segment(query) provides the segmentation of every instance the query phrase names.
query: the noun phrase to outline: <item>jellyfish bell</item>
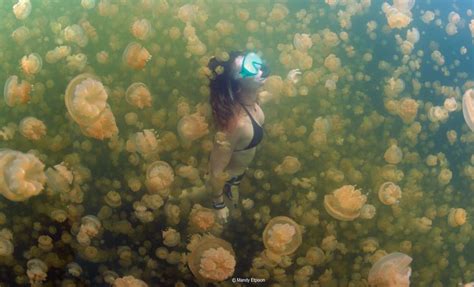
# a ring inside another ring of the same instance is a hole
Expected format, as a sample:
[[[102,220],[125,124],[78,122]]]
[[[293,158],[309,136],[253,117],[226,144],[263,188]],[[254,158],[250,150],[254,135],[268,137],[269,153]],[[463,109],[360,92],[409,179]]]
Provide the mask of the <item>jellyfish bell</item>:
[[[302,232],[300,227],[295,221],[288,217],[284,216],[278,216],[271,219],[267,224],[263,232],[262,236],[265,247],[273,254],[280,256],[284,255],[288,255],[294,253],[302,243]]]
[[[468,89],[464,94],[462,99],[463,115],[466,123],[471,130],[472,131],[474,131],[474,89]]]
[[[40,56],[36,53],[32,53],[23,57],[22,58],[20,62],[22,71],[23,71],[25,75],[32,75],[36,74],[41,70],[42,66],[42,60]]]
[[[155,161],[148,166],[146,176],[146,185],[150,193],[155,193],[170,187],[174,180],[174,174],[173,170],[170,165],[166,162],[162,161]]]
[[[327,212],[333,217],[339,220],[344,221],[351,221],[355,219],[360,216],[361,209],[366,202],[367,198],[365,195],[361,194],[360,189],[356,189],[354,185],[345,185],[335,190],[330,194],[325,195],[324,200],[324,206]]]
[[[6,103],[9,107],[13,107],[19,104],[27,104],[30,100],[30,94],[32,87],[30,83],[22,79],[21,83],[18,82],[18,78],[16,75],[12,75],[6,80],[4,88],[4,98]]]
[[[221,239],[206,234],[193,244],[191,252],[187,258],[188,265],[192,273],[199,282],[218,282],[223,281],[232,276],[234,272],[236,264],[235,258],[236,258],[234,251],[230,243]]]
[[[7,149],[0,149],[0,194],[12,201],[24,201],[31,197],[39,194],[43,190],[46,179],[44,172],[44,165],[37,157],[32,154],[25,154],[20,152]]]
[[[140,70],[144,68],[146,64],[152,57],[148,50],[141,45],[135,42],[131,42],[126,48],[124,52],[122,57],[123,63],[124,63],[129,67],[136,70]]]
[[[152,101],[151,93],[150,92],[148,88],[145,84],[140,82],[135,82],[137,83],[132,83],[128,88],[126,92],[126,101],[131,105],[139,108],[142,109],[146,107],[151,107]]]
[[[80,127],[84,135],[98,139],[110,138],[118,132],[114,117],[107,103],[108,94],[105,88],[95,75],[87,74],[80,74],[70,81],[66,89],[65,98],[65,103],[68,113],[71,117]]]
[[[152,29],[150,22],[146,19],[141,19],[134,21],[130,28],[132,35],[136,38],[140,40],[147,40],[149,37],[151,33]]]
[[[204,136],[209,133],[208,126],[204,116],[197,112],[190,115],[184,115],[179,121],[177,125],[178,134],[183,141],[187,142],[191,142],[200,138]]]
[[[382,184],[379,189],[378,194],[379,199],[383,204],[388,205],[392,205],[398,203],[401,197],[401,190],[399,186],[392,182],[389,181]]]
[[[408,287],[410,284],[411,269],[409,265],[412,261],[411,257],[405,254],[398,252],[394,252],[380,258],[372,267],[369,272],[368,278],[368,282],[370,286],[380,287],[387,286]]]
[[[18,0],[18,1],[13,7],[13,12],[16,18],[20,20],[24,20],[25,19],[30,15],[32,7],[31,4],[30,0]]]

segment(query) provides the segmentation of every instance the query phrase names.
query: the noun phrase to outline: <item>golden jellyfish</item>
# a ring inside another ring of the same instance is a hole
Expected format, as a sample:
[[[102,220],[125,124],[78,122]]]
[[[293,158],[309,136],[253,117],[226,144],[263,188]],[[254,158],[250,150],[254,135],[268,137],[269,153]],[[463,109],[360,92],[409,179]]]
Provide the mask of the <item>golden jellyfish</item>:
[[[400,29],[406,27],[412,20],[409,5],[403,4],[397,5],[396,1],[394,1],[394,5],[392,6],[386,2],[382,5],[382,9],[385,14],[388,24],[391,29],[397,28]]]
[[[9,107],[13,107],[19,104],[27,104],[30,100],[30,94],[32,87],[30,83],[22,79],[21,83],[18,82],[18,76],[14,75],[8,78],[5,83],[4,90],[4,98],[6,103]]]
[[[398,203],[401,197],[401,189],[399,186],[392,182],[384,182],[380,187],[378,191],[378,197],[381,202],[386,205],[392,205]]]
[[[89,40],[84,30],[80,25],[76,24],[73,25],[69,26],[68,26],[64,29],[63,33],[64,39],[68,42],[74,43],[78,45],[80,47],[85,47],[88,43]]]
[[[140,109],[142,109],[146,107],[151,107],[152,103],[152,99],[151,94],[148,88],[145,84],[140,82],[136,82],[136,83],[131,84],[128,88],[126,92],[126,101],[131,105]]]
[[[218,282],[223,281],[232,276],[235,270],[236,263],[234,251],[230,243],[221,239],[209,235],[205,235],[192,245],[190,253],[187,258],[187,262],[190,269],[194,276],[201,282]]]
[[[339,58],[335,55],[333,54],[331,54],[327,56],[324,61],[324,66],[332,72],[334,72],[338,70],[341,66],[341,62]]]
[[[464,94],[462,99],[463,115],[466,123],[471,130],[472,131],[474,131],[474,89],[468,89]]]
[[[163,243],[165,246],[170,247],[174,247],[178,245],[180,243],[181,237],[180,233],[175,230],[176,229],[171,228],[167,228],[167,229],[162,231]]]
[[[113,282],[112,286],[115,287],[148,287],[148,285],[143,281],[134,277],[135,276],[130,275],[119,278],[116,278]]]
[[[218,222],[214,211],[208,208],[203,207],[199,204],[195,204],[192,209],[189,215],[189,228],[192,233],[202,233],[209,232],[216,235],[222,231],[222,225]]]
[[[136,152],[140,153],[144,157],[148,157],[159,151],[158,150],[158,141],[157,136],[155,130],[151,129],[146,129],[142,131],[133,134],[126,144],[127,146],[127,151],[132,152]]]
[[[374,205],[368,204],[364,204],[361,209],[360,212],[360,218],[363,219],[372,219],[376,214],[376,209]]]
[[[78,263],[74,262],[69,262],[66,267],[68,272],[68,273],[74,277],[80,277],[83,271],[81,266]]]
[[[303,34],[297,33],[294,35],[293,44],[295,48],[296,49],[302,52],[305,52],[312,47],[313,44],[311,38],[309,34]]]
[[[324,200],[324,206],[327,212],[333,217],[339,220],[346,221],[351,221],[355,219],[360,216],[360,211],[362,207],[366,202],[367,198],[365,195],[361,194],[360,189],[356,189],[354,185],[345,185],[333,191],[331,194],[325,195]]]
[[[398,252],[394,252],[380,258],[372,267],[369,272],[368,277],[368,282],[370,286],[379,287],[387,286],[390,287],[408,287],[410,284],[411,269],[409,265],[412,261],[411,257],[405,254]]]
[[[433,21],[435,17],[435,13],[431,11],[427,10],[429,11],[425,11],[421,18],[424,23],[428,24],[432,21]]]
[[[18,1],[13,7],[13,12],[16,18],[20,20],[24,20],[25,19],[30,15],[32,7],[31,4],[30,0],[18,0]]]
[[[42,260],[38,259],[30,259],[27,263],[27,272],[26,272],[30,282],[31,286],[42,286],[42,282],[46,280],[47,276],[48,267]]]
[[[114,191],[109,191],[104,198],[105,203],[111,207],[115,208],[120,207],[122,203],[120,194],[118,192]]]
[[[98,139],[110,138],[119,132],[115,122],[115,119],[107,103],[108,94],[101,82],[94,76],[90,74],[80,74],[70,81],[67,87],[65,97],[65,102],[68,112],[71,117],[80,127],[84,135]]]
[[[12,201],[24,201],[31,197],[39,194],[43,190],[46,179],[44,171],[44,165],[37,157],[32,154],[27,154],[7,149],[2,149],[0,152],[0,194]]]
[[[204,136],[209,133],[208,124],[206,121],[204,116],[197,112],[190,115],[186,115],[182,117],[179,121],[177,126],[178,134],[182,140],[187,142],[191,142]]]
[[[453,97],[452,97],[445,99],[445,100],[443,104],[444,108],[449,112],[453,112],[457,110],[458,105],[456,99]]]
[[[384,154],[384,158],[387,163],[396,165],[396,164],[400,163],[403,157],[403,154],[401,150],[396,144],[392,144],[385,152]]]
[[[19,125],[19,130],[22,135],[27,139],[35,141],[40,139],[46,135],[46,125],[40,120],[34,117],[27,117],[23,119],[22,120]]]
[[[288,255],[294,253],[302,243],[302,232],[300,227],[295,221],[288,217],[284,216],[278,216],[271,219],[267,224],[263,232],[262,238],[266,249],[274,254],[280,255]]]
[[[25,75],[32,75],[36,74],[41,70],[42,66],[42,60],[40,56],[36,53],[32,53],[30,54],[22,57],[20,64],[22,70]]]
[[[48,189],[55,193],[61,193],[68,192],[73,181],[73,173],[62,163],[61,163],[47,169],[45,173],[47,178],[46,182],[47,182]]]
[[[457,227],[465,224],[467,220],[467,212],[462,208],[451,208],[448,215],[448,224],[452,227]]]
[[[146,48],[142,47],[139,43],[133,42],[131,42],[126,48],[123,54],[122,59],[125,64],[131,68],[136,70],[140,70],[144,68],[146,64],[152,57],[151,55]]]
[[[140,19],[135,21],[134,21],[130,28],[132,35],[136,38],[140,40],[146,40],[150,37],[152,29],[150,22],[146,19]]]
[[[291,175],[299,171],[301,167],[301,163],[300,162],[296,157],[291,156],[287,156],[282,160],[284,161],[275,168],[275,172],[279,175],[281,175],[286,174]]]
[[[9,256],[13,254],[14,248],[13,241],[12,243],[13,237],[12,232],[8,229],[4,228],[0,230],[0,258]]]
[[[414,99],[408,98],[404,98],[399,101],[399,106],[397,110],[398,114],[405,124],[413,122],[417,115],[417,113],[419,105]]]
[[[25,42],[31,37],[31,33],[29,29],[27,27],[23,26],[21,26],[13,31],[11,35],[11,36],[15,42],[19,45],[21,45]]]
[[[155,161],[148,166],[146,176],[146,185],[150,193],[155,193],[170,187],[174,180],[174,174],[173,170],[169,164],[163,161]]]
[[[89,245],[92,238],[97,236],[100,230],[102,225],[99,219],[95,216],[91,215],[87,215],[82,218],[80,228],[76,238],[80,244],[85,246]]]
[[[57,62],[60,60],[69,56],[71,52],[71,48],[70,46],[62,45],[64,46],[59,46],[57,47],[53,50],[51,50],[46,53],[45,60],[46,62],[52,64]]]
[[[96,0],[81,0],[81,6],[85,9],[89,10],[94,8],[96,4]]]
[[[471,36],[474,37],[474,19],[472,19],[469,24],[469,28],[471,33]]]
[[[278,3],[274,5],[268,16],[270,21],[280,21],[284,19],[289,13],[289,11],[287,7],[282,4]]]

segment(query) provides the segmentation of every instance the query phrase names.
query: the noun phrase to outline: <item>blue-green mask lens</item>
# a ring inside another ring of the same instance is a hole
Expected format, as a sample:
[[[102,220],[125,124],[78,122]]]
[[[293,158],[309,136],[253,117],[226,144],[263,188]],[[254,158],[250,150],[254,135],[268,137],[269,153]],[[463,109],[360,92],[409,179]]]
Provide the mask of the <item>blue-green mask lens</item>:
[[[243,79],[244,78],[248,77],[252,77],[258,74],[258,73],[263,66],[263,60],[256,54],[252,52],[245,55],[242,63],[242,67],[240,73]]]

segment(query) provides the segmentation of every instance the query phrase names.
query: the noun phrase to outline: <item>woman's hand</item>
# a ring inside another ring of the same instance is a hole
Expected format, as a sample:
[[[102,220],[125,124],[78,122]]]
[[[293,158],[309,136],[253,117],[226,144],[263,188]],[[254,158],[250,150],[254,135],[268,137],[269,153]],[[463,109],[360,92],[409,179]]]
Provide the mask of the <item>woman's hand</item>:
[[[300,70],[300,69],[291,69],[288,74],[286,79],[294,84],[295,84],[300,81],[301,75],[302,74]]]

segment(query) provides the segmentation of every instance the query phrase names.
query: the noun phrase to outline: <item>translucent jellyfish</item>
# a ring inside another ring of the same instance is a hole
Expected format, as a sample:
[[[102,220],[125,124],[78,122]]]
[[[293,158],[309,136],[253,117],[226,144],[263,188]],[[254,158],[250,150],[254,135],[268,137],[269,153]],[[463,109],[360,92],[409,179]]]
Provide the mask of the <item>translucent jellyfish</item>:
[[[36,156],[2,148],[0,151],[0,194],[12,201],[24,201],[31,197],[39,194],[43,190],[46,179],[44,172],[44,165]]]
[[[144,40],[148,39],[151,33],[152,29],[150,22],[146,19],[141,19],[134,21],[131,27],[131,32],[134,37],[140,40]]]
[[[27,272],[26,272],[30,282],[31,286],[42,286],[42,282],[46,280],[47,276],[48,267],[47,266],[42,260],[38,259],[30,259],[27,263]]]
[[[151,93],[145,84],[140,82],[136,82],[136,83],[131,84],[128,88],[126,92],[126,101],[131,105],[139,108],[142,109],[146,107],[151,107],[152,101]]]
[[[73,276],[74,277],[80,277],[80,274],[81,276],[83,270],[79,264],[75,262],[69,262],[66,267],[69,274]]]
[[[302,52],[305,52],[312,47],[313,44],[311,38],[309,34],[304,34],[296,33],[294,36],[293,43],[294,47],[298,50]]]
[[[20,63],[23,73],[27,75],[32,75],[36,74],[41,70],[42,66],[42,60],[40,56],[36,53],[33,53],[26,56],[22,57]]]
[[[22,120],[19,125],[19,130],[22,135],[26,138],[30,140],[38,140],[40,139],[46,135],[46,125],[40,120],[36,118],[32,117],[27,117],[23,119]]]
[[[374,205],[368,204],[364,204],[361,209],[360,212],[360,218],[363,219],[371,219],[375,216],[376,212],[376,209]]]
[[[32,88],[29,82],[24,80],[18,83],[18,76],[14,75],[8,78],[5,83],[4,90],[4,97],[5,101],[8,106],[13,107],[19,104],[27,104],[30,100],[30,93]]]
[[[457,110],[458,105],[456,99],[453,97],[452,97],[445,99],[445,100],[443,104],[444,108],[449,112],[453,112]]]
[[[423,14],[421,18],[424,23],[428,24],[432,21],[434,20],[435,16],[435,14],[431,11],[427,10],[429,11],[427,11]]]
[[[13,234],[12,233],[9,229],[4,228],[0,230],[0,257],[6,257],[12,255],[14,250],[14,246],[12,242],[13,238]]]
[[[84,9],[88,9],[89,10],[94,8],[96,4],[96,0],[81,0],[81,5]]]
[[[401,150],[396,144],[393,144],[385,151],[384,156],[385,161],[390,164],[395,164],[393,165],[400,163],[403,157],[403,154]]]
[[[113,282],[113,287],[148,287],[148,285],[143,281],[134,277],[135,276],[130,275],[119,278],[116,278]]]
[[[178,13],[177,15],[180,20],[184,23],[193,22],[198,13],[199,8],[197,5],[187,4],[182,6],[178,9]]]
[[[355,219],[360,216],[360,211],[362,207],[366,202],[367,198],[365,195],[361,194],[360,189],[355,189],[355,186],[351,185],[345,185],[335,190],[330,194],[324,196],[324,206],[327,212],[333,217],[339,220],[346,221],[351,221]]]
[[[167,229],[162,231],[163,243],[165,246],[169,247],[173,247],[177,246],[180,242],[181,238],[180,233],[175,230],[176,229],[171,228],[167,228]]]
[[[155,193],[167,188],[170,187],[174,180],[174,174],[173,170],[169,164],[163,161],[155,161],[148,166],[146,177],[146,185],[150,193]]]
[[[80,244],[85,246],[89,245],[92,238],[97,236],[100,230],[102,225],[99,219],[95,216],[91,215],[86,215],[88,216],[84,216],[81,220],[81,223],[79,231],[76,237],[77,239]]]
[[[467,219],[467,212],[462,208],[451,208],[448,215],[448,224],[453,227],[457,227],[462,225],[466,223]]]
[[[333,54],[331,54],[327,56],[324,62],[324,66],[328,69],[333,72],[338,70],[341,66],[341,63],[339,58]]]
[[[445,109],[444,106],[433,106],[429,109],[428,114],[428,119],[432,122],[443,122],[447,120],[449,116],[448,110]]]
[[[140,70],[144,68],[147,62],[151,59],[151,55],[146,48],[143,47],[139,44],[135,42],[131,42],[126,48],[122,56],[123,62],[131,68],[136,70]]]
[[[86,55],[82,53],[78,53],[78,54],[71,55],[66,57],[67,62],[66,66],[72,71],[77,71],[79,72],[83,70],[87,64],[87,57]]]
[[[463,115],[466,123],[471,130],[472,131],[474,131],[474,89],[468,89],[464,94],[462,99]]]
[[[114,191],[109,191],[104,198],[105,203],[113,208],[120,207],[122,203],[120,194],[118,192]]]
[[[195,233],[201,233],[210,232],[213,234],[219,233],[222,229],[222,225],[218,223],[216,216],[214,211],[208,208],[203,207],[199,204],[195,204],[192,209],[189,216],[189,226],[190,232]]]
[[[392,205],[398,203],[401,197],[401,190],[399,186],[392,182],[384,182],[380,187],[378,191],[378,195],[379,199],[383,204],[388,205]]]
[[[392,7],[390,4],[386,3],[383,4],[382,8],[386,16],[389,27],[393,29],[396,28],[400,29],[406,27],[412,20],[410,10],[406,8],[410,6],[408,5],[401,5],[397,6],[394,0],[394,4]]]
[[[206,235],[193,244],[191,252],[187,258],[189,268],[198,281],[207,282],[216,282],[223,281],[232,276],[234,272],[236,264],[235,255],[231,245],[227,242],[221,239]]]
[[[368,278],[368,282],[370,286],[387,286],[408,287],[410,283],[411,268],[409,266],[413,258],[405,254],[397,252],[395,252],[387,255],[378,260],[372,267],[369,272]]]
[[[195,140],[200,138],[209,133],[208,124],[205,119],[206,118],[197,112],[190,115],[186,115],[182,117],[179,121],[177,126],[178,134],[183,141],[187,142],[191,142]]]
[[[132,152],[137,152],[141,154],[145,158],[150,156],[158,152],[158,141],[156,132],[152,129],[146,129],[142,131],[136,133],[130,136],[132,137],[127,141],[127,151]]]
[[[25,19],[30,15],[32,7],[30,1],[31,0],[18,0],[18,1],[13,7],[13,12],[16,18],[20,20],[24,20]]]
[[[297,158],[292,156],[287,156],[282,160],[284,161],[275,168],[275,172],[279,175],[287,174],[291,175],[299,171],[301,167],[301,164]]]
[[[399,101],[399,106],[397,112],[400,117],[403,121],[405,123],[411,123],[416,118],[419,105],[414,99],[408,98],[404,98]]]
[[[108,97],[106,90],[102,84],[95,76],[88,74],[80,74],[70,81],[66,89],[65,102],[68,112],[72,119],[80,126],[82,131],[85,135],[99,139],[109,138],[119,132],[115,122],[115,119],[106,101]]]
[[[75,43],[76,44],[80,47],[84,47],[86,46],[88,42],[88,38],[84,30],[80,25],[76,24],[69,26],[65,28],[63,32],[64,38],[67,42]]]
[[[412,42],[410,43],[414,44],[418,42],[420,38],[420,34],[417,28],[407,29],[406,35],[407,41]]]
[[[474,37],[474,19],[472,19],[469,24],[469,28],[471,33],[471,36]]]
[[[268,16],[270,21],[280,21],[284,19],[289,13],[289,11],[287,7],[282,4],[278,3],[274,5]]]
[[[21,26],[13,31],[11,35],[11,36],[16,43],[20,45],[21,45],[28,40],[31,36],[30,30],[26,27],[25,26]]]
[[[266,249],[270,251],[275,254],[282,255],[288,255],[294,253],[302,243],[302,232],[300,227],[295,221],[288,217],[284,216],[278,216],[271,219],[267,224],[263,232],[262,238]]]
[[[451,170],[450,170],[446,168],[442,168],[440,171],[440,173],[438,175],[438,181],[441,185],[445,185],[449,183],[450,182],[452,178],[452,174]]]
[[[71,51],[71,47],[70,46],[62,45],[64,46],[59,46],[54,49],[47,52],[45,58],[46,62],[51,64],[55,63],[64,58],[65,58],[70,55]]]

